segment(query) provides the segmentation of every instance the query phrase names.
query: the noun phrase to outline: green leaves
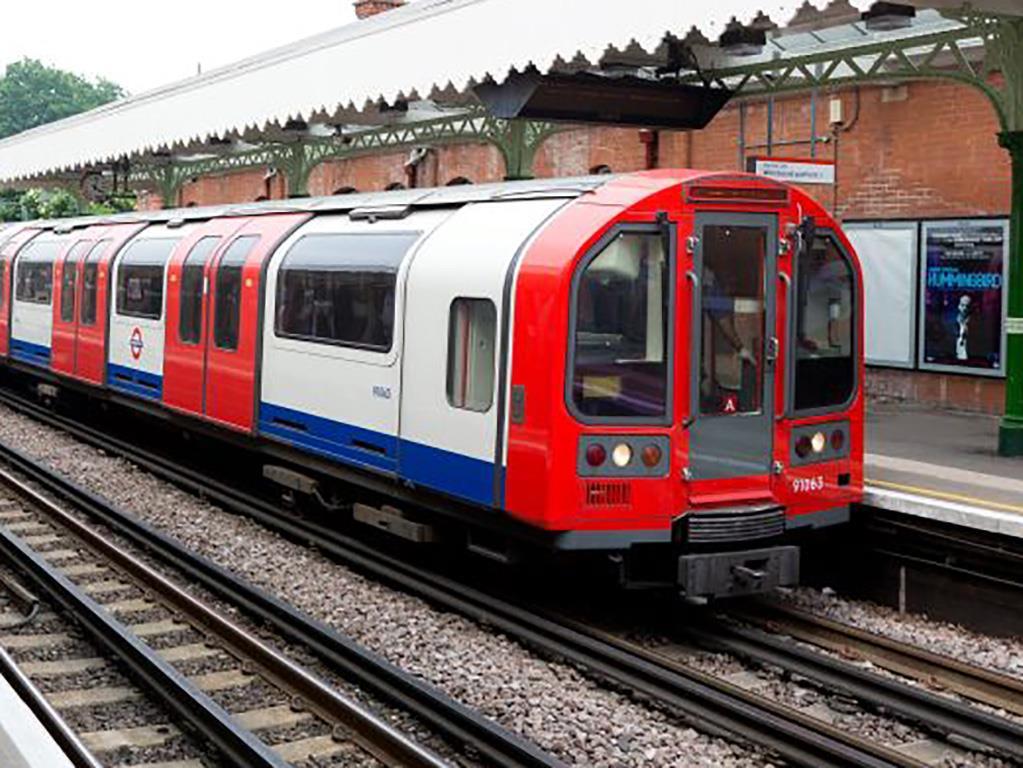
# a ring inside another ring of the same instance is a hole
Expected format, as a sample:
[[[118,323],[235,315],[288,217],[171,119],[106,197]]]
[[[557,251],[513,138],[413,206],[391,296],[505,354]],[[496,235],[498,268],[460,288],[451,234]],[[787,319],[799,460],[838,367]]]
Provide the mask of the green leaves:
[[[135,199],[132,195],[115,197],[103,203],[92,203],[84,204],[71,192],[62,188],[52,189],[33,188],[25,191],[15,190],[0,190],[0,221],[26,221],[40,219],[54,219],[85,215],[101,215],[133,210],[135,206]]]
[[[0,80],[0,139],[8,136],[101,106],[126,95],[121,87],[102,78],[92,82],[75,74],[47,66],[37,60],[27,58],[8,65],[5,74]]]

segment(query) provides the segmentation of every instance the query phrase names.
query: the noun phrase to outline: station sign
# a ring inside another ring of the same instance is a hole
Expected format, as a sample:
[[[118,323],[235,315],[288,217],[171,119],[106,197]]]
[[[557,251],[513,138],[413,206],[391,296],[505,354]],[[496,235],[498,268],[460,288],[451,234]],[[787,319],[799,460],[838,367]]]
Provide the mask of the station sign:
[[[752,157],[747,159],[747,171],[781,182],[797,184],[808,184],[831,185],[835,183],[836,174],[835,165],[833,161],[802,158]]]
[[[920,368],[927,369],[995,376],[1003,375],[1007,324],[1006,306],[1008,222],[1004,220],[925,221],[922,226],[920,262]]]

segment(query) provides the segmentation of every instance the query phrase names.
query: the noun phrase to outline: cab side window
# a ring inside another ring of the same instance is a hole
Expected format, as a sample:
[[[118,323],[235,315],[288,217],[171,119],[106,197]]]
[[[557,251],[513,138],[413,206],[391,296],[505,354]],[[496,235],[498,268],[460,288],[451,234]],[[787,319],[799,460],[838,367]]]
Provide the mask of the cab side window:
[[[459,298],[452,303],[450,312],[447,371],[447,397],[450,405],[456,408],[480,412],[487,412],[493,404],[495,372],[494,367],[496,339],[496,308],[492,301],[485,299]]]

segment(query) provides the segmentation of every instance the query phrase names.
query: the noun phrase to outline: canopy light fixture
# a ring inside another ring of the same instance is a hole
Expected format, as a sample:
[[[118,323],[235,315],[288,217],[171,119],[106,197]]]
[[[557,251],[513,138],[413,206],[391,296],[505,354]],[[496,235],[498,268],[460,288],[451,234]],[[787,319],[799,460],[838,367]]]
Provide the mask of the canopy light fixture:
[[[723,52],[733,56],[755,56],[762,53],[767,41],[766,29],[743,25],[733,18],[719,38],[719,45]]]
[[[524,118],[575,123],[608,124],[676,129],[699,129],[705,127],[734,95],[730,90],[715,87],[681,84],[668,80],[657,80],[634,76],[608,76],[594,73],[558,74],[541,75],[537,70],[523,73],[513,73],[502,83],[486,82],[475,87],[475,94],[493,116],[504,119]]]
[[[911,27],[916,14],[915,8],[900,3],[880,2],[875,2],[868,11],[864,12],[861,17],[868,30],[875,32],[886,32],[902,30]]]

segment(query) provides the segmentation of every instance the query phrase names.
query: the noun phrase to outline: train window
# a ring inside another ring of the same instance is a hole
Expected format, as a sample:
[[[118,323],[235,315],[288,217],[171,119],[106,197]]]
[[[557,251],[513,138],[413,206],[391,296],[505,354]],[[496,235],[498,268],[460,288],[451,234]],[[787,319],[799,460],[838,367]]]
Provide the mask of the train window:
[[[619,234],[598,254],[585,263],[576,283],[573,369],[571,379],[571,399],[579,415],[592,419],[664,420],[668,412],[668,344],[670,280],[668,258],[660,232],[626,232]]]
[[[118,264],[117,279],[117,311],[118,315],[158,320],[162,317],[165,264],[180,238],[153,238],[131,242]]]
[[[235,350],[238,346],[242,292],[243,268],[247,258],[258,240],[259,236],[247,236],[236,239],[228,248],[218,263],[215,282],[214,317],[214,343],[217,348],[225,350]]]
[[[82,258],[89,250],[93,243],[86,241],[81,241],[74,246],[65,258],[62,269],[60,307],[60,322],[71,323],[74,319],[74,311],[77,282],[77,270],[78,264]]]
[[[710,415],[754,414],[762,411],[765,373],[764,346],[766,327],[765,277],[767,242],[767,229],[761,226],[709,225],[703,227],[702,267],[700,273],[701,307],[699,389],[700,413]]]
[[[375,234],[335,234],[307,235],[294,244],[282,262],[277,278],[276,333],[280,336],[386,352],[392,349],[397,273],[406,254],[421,235],[417,231]]]
[[[53,263],[62,248],[62,242],[58,240],[29,243],[18,257],[15,270],[15,294],[17,301],[45,305],[51,304],[53,284]]]
[[[450,311],[447,374],[447,398],[452,407],[485,413],[492,407],[495,373],[494,369],[496,334],[496,308],[492,301],[485,299],[458,298],[452,303]]]
[[[854,273],[849,259],[832,235],[819,234],[811,247],[800,254],[796,270],[796,294],[794,390],[794,409],[803,411],[844,406],[854,394],[856,378],[854,327]]]
[[[179,322],[179,337],[181,344],[199,344],[202,333],[202,315],[206,264],[210,256],[220,243],[221,237],[209,236],[201,239],[195,244],[185,259],[182,269],[179,298],[180,315]]]
[[[82,296],[79,311],[79,324],[83,326],[94,326],[96,322],[98,295],[98,280],[99,262],[111,241],[104,240],[94,246],[86,258],[82,275]]]

